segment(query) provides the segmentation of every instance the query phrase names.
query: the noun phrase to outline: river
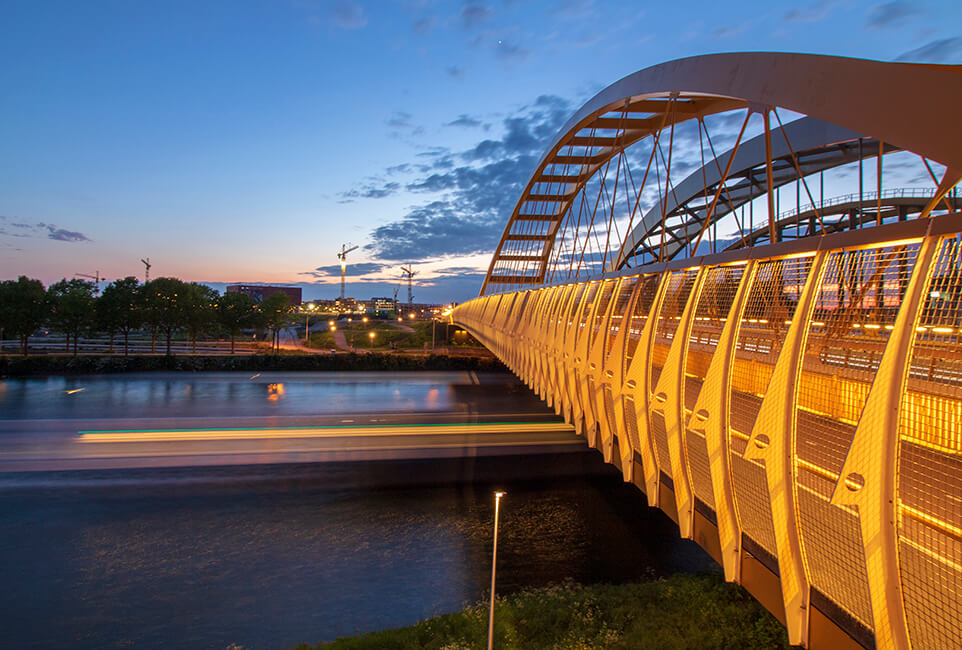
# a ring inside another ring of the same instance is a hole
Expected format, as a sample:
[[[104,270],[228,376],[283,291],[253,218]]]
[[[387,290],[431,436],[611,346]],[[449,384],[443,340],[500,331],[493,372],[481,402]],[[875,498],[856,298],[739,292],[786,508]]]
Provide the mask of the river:
[[[571,579],[582,582],[620,582],[676,572],[711,569],[715,566],[695,544],[678,539],[675,526],[587,448],[575,452],[438,459],[204,466],[202,457],[192,466],[85,470],[8,471],[0,473],[0,622],[4,647],[139,648],[276,648],[406,624],[480,600],[488,588],[494,489],[505,489],[499,538],[498,591],[505,592]],[[69,436],[67,423],[110,423],[111,418],[177,418],[177,422],[282,420],[310,423],[319,418],[391,420],[445,416],[453,421],[508,415],[550,421],[554,416],[510,375],[461,373],[295,374],[254,378],[228,373],[4,380],[0,389],[0,410],[5,426],[0,437]],[[272,401],[269,384],[285,383],[283,394]],[[71,400],[86,393],[90,401]]]

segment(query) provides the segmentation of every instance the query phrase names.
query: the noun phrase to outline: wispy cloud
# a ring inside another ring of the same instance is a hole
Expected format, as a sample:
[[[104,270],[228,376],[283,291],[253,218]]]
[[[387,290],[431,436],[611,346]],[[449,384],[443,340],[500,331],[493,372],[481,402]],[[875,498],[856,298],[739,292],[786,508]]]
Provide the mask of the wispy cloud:
[[[445,124],[445,126],[471,128],[481,127],[483,123],[480,119],[462,113],[458,118]]]
[[[466,68],[459,66],[453,65],[447,67],[445,71],[451,77],[457,79],[463,79],[466,74]]]
[[[478,27],[492,18],[493,12],[489,6],[474,1],[470,1],[462,8],[461,15],[462,25],[467,29],[472,29]]]
[[[869,12],[867,20],[866,26],[873,29],[894,27],[902,25],[908,18],[921,12],[916,4],[899,0],[893,0],[893,1],[874,6]]]
[[[350,30],[363,28],[368,24],[368,20],[362,7],[357,3],[352,0],[339,0],[334,5],[331,12],[331,20],[333,24],[341,28]]]
[[[404,190],[432,195],[433,199],[410,209],[400,218],[376,228],[371,234],[371,242],[367,248],[379,260],[428,259],[492,251],[518,196],[547,143],[569,116],[573,106],[566,100],[553,96],[542,96],[502,122],[504,133],[499,138],[483,140],[469,149],[458,152],[438,148],[421,153],[427,162],[423,174],[412,179],[404,186]]]
[[[522,62],[527,60],[531,54],[530,50],[518,44],[504,41],[499,41],[496,50],[497,56],[504,61],[517,62]]]
[[[356,199],[360,198],[375,199],[385,198],[397,193],[401,188],[400,183],[394,182],[389,182],[378,185],[370,184],[357,188],[343,192],[339,195],[346,199]]]
[[[821,0],[806,7],[789,9],[783,16],[783,22],[788,23],[805,23],[818,22],[825,18],[837,2],[834,0]]]
[[[21,220],[14,221],[15,218],[0,215],[0,222],[4,223],[6,227],[0,227],[0,235],[24,238],[33,238],[44,237],[52,240],[66,242],[83,242],[92,241],[89,237],[80,232],[60,228],[53,224],[43,222],[33,223],[28,223]]]
[[[938,63],[956,63],[962,60],[962,37],[953,37],[932,41],[920,47],[906,52],[899,56],[896,60],[901,61]]]
[[[358,276],[362,276],[379,273],[389,266],[382,263],[372,262],[365,262],[351,263],[349,260],[348,268],[352,277],[352,281],[356,281]],[[339,264],[321,266],[309,271],[300,272],[299,275],[307,275],[319,280],[330,279],[340,279],[341,268]]]

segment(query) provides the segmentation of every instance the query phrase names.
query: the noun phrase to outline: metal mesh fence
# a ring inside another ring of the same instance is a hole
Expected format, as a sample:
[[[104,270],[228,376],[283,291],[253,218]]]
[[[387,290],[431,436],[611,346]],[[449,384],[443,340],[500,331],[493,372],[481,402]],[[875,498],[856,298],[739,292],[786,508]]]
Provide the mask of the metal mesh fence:
[[[962,643],[962,384],[959,380],[962,319],[962,240],[956,235],[940,242],[915,332],[908,372],[907,388],[902,397],[899,414],[898,519],[899,558],[906,619],[913,647],[939,649],[958,648]]]
[[[744,533],[771,555],[777,554],[765,468],[762,462],[745,459],[743,453],[752,430],[790,323],[794,317],[799,297],[810,272],[812,257],[796,257],[760,262],[754,274],[740,322],[732,368],[729,398],[729,443],[733,490],[738,518]]]
[[[872,613],[864,553],[857,512],[853,509],[829,504],[875,374],[882,356],[918,254],[918,243],[830,253],[822,273],[804,345],[802,366],[797,387],[795,467],[799,526],[806,565],[812,585],[866,626],[872,628]]]

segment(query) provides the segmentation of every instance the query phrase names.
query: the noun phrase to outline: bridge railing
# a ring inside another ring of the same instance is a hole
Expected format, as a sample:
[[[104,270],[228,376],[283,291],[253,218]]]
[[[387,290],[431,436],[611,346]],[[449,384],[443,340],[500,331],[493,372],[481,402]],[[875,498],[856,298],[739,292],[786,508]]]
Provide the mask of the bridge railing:
[[[791,643],[825,647],[826,629],[842,630],[864,647],[957,648],[962,640],[962,291],[962,220],[957,213],[606,274],[588,281],[482,297],[457,306],[451,318],[481,340],[640,488],[678,523],[681,536],[695,539],[721,563],[728,579],[743,584],[787,624]]]
[[[816,210],[852,203],[861,203],[889,199],[916,198],[928,198],[934,196],[937,190],[933,187],[925,187],[923,188],[894,188],[886,189],[881,192],[875,191],[854,192],[825,199],[816,203],[807,203],[780,213],[776,216],[778,220],[786,219],[796,215]]]

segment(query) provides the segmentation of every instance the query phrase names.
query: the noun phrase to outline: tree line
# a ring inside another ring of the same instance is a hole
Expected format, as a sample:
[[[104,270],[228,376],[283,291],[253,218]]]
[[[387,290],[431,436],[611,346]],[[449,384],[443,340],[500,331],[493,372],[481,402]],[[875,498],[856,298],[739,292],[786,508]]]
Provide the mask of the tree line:
[[[64,279],[45,288],[39,280],[22,276],[15,280],[0,282],[0,334],[19,338],[21,354],[27,355],[29,338],[41,328],[46,327],[64,333],[67,347],[73,342],[73,353],[77,354],[79,337],[91,333],[108,334],[112,348],[115,337],[122,336],[127,356],[131,332],[150,332],[154,352],[158,338],[166,341],[166,353],[170,356],[172,339],[179,333],[185,334],[195,351],[198,338],[207,335],[225,335],[230,337],[232,354],[235,340],[243,330],[271,330],[271,350],[277,350],[279,330],[286,322],[293,307],[287,294],[277,292],[257,304],[246,294],[231,292],[220,293],[210,287],[164,276],[143,284],[131,276],[107,284],[99,295],[95,283],[78,279]]]

